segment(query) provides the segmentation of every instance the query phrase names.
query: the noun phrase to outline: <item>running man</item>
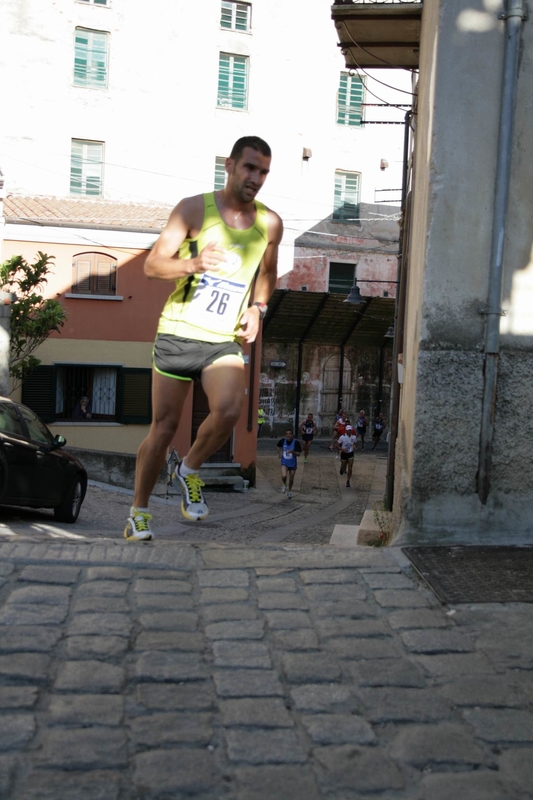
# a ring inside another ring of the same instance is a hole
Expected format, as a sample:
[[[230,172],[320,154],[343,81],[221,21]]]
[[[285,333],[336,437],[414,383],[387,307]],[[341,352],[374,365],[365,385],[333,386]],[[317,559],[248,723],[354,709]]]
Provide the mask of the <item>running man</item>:
[[[333,443],[337,451],[336,454],[336,459],[340,458],[337,446],[338,441],[339,437],[345,433],[346,426],[349,421],[345,413],[346,412],[342,412],[340,418],[338,418],[334,424],[333,433]],[[334,449],[331,446],[330,449]]]
[[[288,500],[292,498],[292,488],[297,467],[297,459],[301,453],[301,446],[298,440],[294,439],[292,429],[286,429],[285,438],[280,439],[277,444],[278,454],[281,460],[282,493],[286,492]],[[287,477],[288,479],[288,488],[287,485]]]
[[[357,435],[361,438],[362,450],[365,450],[365,439],[368,422],[366,415],[364,410],[360,410],[358,417],[356,421],[356,429]]]
[[[344,424],[346,424],[346,416],[345,412],[340,408],[337,414],[336,413],[335,421],[333,426],[332,441],[328,449],[332,451],[336,448],[336,444],[339,436],[338,429],[338,424],[341,424],[344,420]]]
[[[372,449],[375,450],[379,442],[385,427],[385,421],[382,413],[379,413],[377,417],[374,422],[373,432],[372,439],[374,443]]]
[[[209,414],[200,427],[195,442],[175,470],[174,482],[182,491],[182,514],[189,520],[205,520],[209,512],[202,493],[203,484],[199,475],[200,466],[226,441],[239,417],[245,395],[244,361],[240,342],[254,342],[276,283],[278,250],[283,231],[281,217],[255,199],[270,171],[271,153],[269,145],[257,136],[239,138],[226,161],[227,183],[223,190],[182,199],[173,210],[164,229],[145,262],[145,275],[150,279],[175,281],[176,285],[163,310],[153,351],[152,424],[148,435],[141,444],[137,456],[134,499],[124,533],[127,540],[152,539],[148,501],[179,423],[186,399],[195,378],[200,379],[209,402]]]
[[[340,475],[347,474],[346,488],[350,488],[350,482],[352,474],[354,458],[354,451],[356,448],[356,444],[357,438],[351,425],[347,425],[344,433],[338,438],[337,447],[340,452],[341,462]]]
[[[306,420],[301,423],[300,427],[302,434],[302,438],[304,450],[304,459],[303,463],[306,464],[309,453],[310,446],[314,436],[318,433],[318,429],[314,421],[312,413],[309,413]]]

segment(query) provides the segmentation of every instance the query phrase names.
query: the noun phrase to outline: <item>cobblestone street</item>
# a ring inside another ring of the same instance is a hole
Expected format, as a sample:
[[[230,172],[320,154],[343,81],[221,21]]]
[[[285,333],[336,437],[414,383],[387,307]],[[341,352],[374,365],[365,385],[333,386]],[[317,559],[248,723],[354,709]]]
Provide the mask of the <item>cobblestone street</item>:
[[[18,542],[0,544],[0,704],[3,721],[0,737],[0,796],[8,800],[186,800],[358,800],[362,798],[436,800],[519,800],[531,798],[533,751],[531,615],[523,605],[444,608],[415,578],[399,550],[363,548],[190,545],[133,546],[119,541],[82,544]]]
[[[298,471],[293,499],[280,494],[279,464],[270,442],[261,442],[257,490],[207,493],[212,514],[205,524],[182,522],[177,499],[154,498],[155,541],[142,544],[126,543],[120,535],[132,494],[92,485],[77,526],[57,525],[48,513],[3,509],[0,537],[0,798],[8,800],[453,800],[525,800],[533,798],[533,621],[527,604],[441,605],[398,548],[328,546],[335,524],[358,524],[366,504],[380,453],[357,453],[351,489],[345,487],[334,455],[323,444]]]

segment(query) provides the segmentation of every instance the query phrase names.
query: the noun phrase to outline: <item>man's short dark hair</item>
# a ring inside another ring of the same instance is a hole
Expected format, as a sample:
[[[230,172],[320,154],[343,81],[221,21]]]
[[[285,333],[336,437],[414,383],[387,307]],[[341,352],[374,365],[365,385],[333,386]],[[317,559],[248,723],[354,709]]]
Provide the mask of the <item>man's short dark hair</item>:
[[[245,136],[237,140],[234,145],[230,154],[230,158],[237,162],[240,158],[245,148],[248,147],[253,149],[270,158],[272,155],[270,146],[262,138],[255,136]]]

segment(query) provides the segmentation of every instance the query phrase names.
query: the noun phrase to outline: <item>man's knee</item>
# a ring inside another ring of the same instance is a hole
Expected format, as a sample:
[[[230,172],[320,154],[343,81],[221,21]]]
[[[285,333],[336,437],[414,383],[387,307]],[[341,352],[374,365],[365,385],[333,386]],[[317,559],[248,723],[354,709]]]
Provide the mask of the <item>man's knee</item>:
[[[154,419],[150,431],[150,436],[159,441],[167,444],[171,442],[178,428],[179,421],[172,418],[165,418],[161,419]]]
[[[221,425],[224,428],[232,429],[240,417],[242,405],[241,403],[231,404],[225,405],[215,409],[211,412],[217,420],[217,424]]]

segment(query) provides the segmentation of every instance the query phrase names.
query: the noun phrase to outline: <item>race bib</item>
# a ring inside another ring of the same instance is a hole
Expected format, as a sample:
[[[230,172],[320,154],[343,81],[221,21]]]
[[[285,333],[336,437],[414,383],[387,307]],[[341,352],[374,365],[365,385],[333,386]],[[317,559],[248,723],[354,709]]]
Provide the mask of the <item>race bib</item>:
[[[232,330],[239,316],[247,288],[247,284],[239,283],[205,272],[201,277],[191,301],[190,308],[194,315],[196,325],[203,326],[209,330]]]

